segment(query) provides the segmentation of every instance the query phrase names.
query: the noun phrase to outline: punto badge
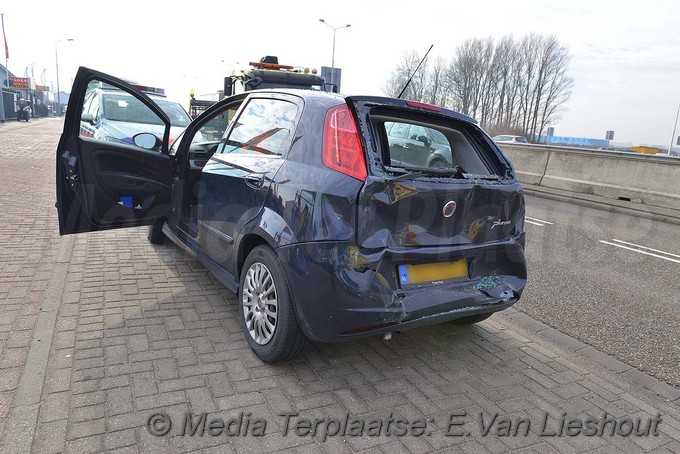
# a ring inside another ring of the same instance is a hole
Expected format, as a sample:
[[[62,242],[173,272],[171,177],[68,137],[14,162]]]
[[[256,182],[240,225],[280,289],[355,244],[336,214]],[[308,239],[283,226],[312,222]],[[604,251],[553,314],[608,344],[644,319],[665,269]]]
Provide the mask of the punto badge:
[[[443,216],[447,218],[451,217],[455,211],[456,207],[456,202],[454,201],[448,201],[444,206],[442,212]]]

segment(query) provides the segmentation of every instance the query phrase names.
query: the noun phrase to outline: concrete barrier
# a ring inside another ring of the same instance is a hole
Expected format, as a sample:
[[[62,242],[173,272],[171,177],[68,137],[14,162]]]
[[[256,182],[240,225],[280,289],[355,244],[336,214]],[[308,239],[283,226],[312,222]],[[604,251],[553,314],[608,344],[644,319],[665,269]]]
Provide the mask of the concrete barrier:
[[[680,159],[670,157],[643,155],[618,152],[538,145],[499,144],[515,168],[519,181],[525,184],[530,184],[617,199],[629,200],[650,205],[680,210]]]

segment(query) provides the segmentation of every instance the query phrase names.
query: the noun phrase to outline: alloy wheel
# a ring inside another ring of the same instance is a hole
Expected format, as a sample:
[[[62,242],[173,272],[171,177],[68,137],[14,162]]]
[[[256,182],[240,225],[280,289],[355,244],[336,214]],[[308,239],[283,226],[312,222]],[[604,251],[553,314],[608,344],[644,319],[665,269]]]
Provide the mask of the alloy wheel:
[[[260,262],[256,262],[247,270],[242,291],[242,304],[246,328],[253,339],[257,344],[264,345],[271,341],[276,330],[278,314],[277,291],[272,275],[267,267]]]

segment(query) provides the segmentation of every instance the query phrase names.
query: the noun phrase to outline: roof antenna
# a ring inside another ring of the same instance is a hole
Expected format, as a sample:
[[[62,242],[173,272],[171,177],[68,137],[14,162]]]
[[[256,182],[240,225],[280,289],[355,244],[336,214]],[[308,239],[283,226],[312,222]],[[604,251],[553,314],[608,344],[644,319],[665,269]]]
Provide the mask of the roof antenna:
[[[433,44],[432,44],[419,64],[415,70],[410,77],[398,96],[398,98],[401,98],[404,93],[409,85],[411,81],[426,58],[433,47]]]

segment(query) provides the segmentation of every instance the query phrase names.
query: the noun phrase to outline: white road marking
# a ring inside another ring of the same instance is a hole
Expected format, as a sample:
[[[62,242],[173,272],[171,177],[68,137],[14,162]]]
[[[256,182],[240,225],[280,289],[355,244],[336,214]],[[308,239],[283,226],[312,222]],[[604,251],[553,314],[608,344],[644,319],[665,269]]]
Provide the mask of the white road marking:
[[[525,215],[525,220],[529,220],[543,224],[554,225],[552,222],[547,221],[536,218],[530,217]]]
[[[616,239],[612,239],[611,241],[624,244],[631,246],[633,246],[644,249],[663,254],[673,257],[680,258],[680,255],[678,255],[663,251],[636,244]]]
[[[546,225],[547,224],[544,224],[536,222],[526,219],[525,218],[525,222],[530,224],[538,226],[542,226],[542,227]]]
[[[642,254],[651,256],[669,261],[680,264],[680,260],[674,259],[664,256],[636,249],[620,244],[610,242],[602,240],[599,240],[599,242],[605,244],[610,245],[628,250]]]

